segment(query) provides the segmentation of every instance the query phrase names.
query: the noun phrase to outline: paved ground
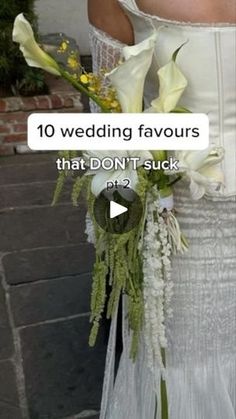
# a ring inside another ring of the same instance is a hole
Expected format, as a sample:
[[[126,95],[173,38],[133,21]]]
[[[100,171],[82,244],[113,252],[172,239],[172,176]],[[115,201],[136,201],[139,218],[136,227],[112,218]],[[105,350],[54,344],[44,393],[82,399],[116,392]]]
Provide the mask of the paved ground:
[[[64,192],[62,201],[54,209],[50,205],[56,177],[55,156],[51,154],[28,155],[0,158],[0,346],[0,419],[76,419],[81,417],[96,418],[99,407],[103,374],[106,342],[102,333],[95,349],[89,349],[87,344],[89,329],[89,298],[93,257],[93,250],[86,242],[84,231],[84,223],[85,207],[73,208],[70,203],[68,189]]]

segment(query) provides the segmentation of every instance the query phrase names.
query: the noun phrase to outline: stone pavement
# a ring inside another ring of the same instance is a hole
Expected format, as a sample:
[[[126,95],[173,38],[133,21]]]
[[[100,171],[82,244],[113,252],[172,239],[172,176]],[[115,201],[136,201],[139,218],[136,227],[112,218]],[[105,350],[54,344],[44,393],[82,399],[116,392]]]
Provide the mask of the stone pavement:
[[[76,419],[81,418],[94,419],[98,417],[106,347],[104,330],[100,335],[98,343],[94,349],[88,348],[89,320],[89,298],[91,283],[91,272],[94,255],[93,248],[85,242],[84,225],[85,207],[82,203],[78,208],[73,208],[70,202],[69,187],[64,191],[62,199],[56,207],[50,207],[56,177],[55,154],[33,154],[0,158],[0,346],[0,419]]]

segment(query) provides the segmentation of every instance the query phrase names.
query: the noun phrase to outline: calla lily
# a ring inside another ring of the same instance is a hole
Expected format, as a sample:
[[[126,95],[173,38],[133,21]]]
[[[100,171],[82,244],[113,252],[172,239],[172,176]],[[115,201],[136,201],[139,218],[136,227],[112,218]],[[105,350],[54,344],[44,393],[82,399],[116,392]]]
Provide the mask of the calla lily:
[[[142,112],[144,84],[146,76],[151,64],[156,40],[156,32],[152,36],[140,43],[134,46],[124,48],[123,50],[124,62],[116,68],[106,75],[110,80],[112,84],[116,89],[119,102],[123,113],[138,113]]]
[[[52,74],[56,75],[60,75],[59,67],[55,60],[42,50],[35,40],[33,31],[31,26],[29,22],[25,18],[21,12],[16,18],[14,22],[13,33],[13,41],[20,44],[20,49],[23,54],[26,61],[29,66],[34,67],[41,68]]]
[[[174,110],[180,99],[187,85],[187,81],[175,62],[176,58],[181,46],[173,55],[171,61],[159,69],[157,73],[159,81],[159,97],[155,99],[151,102],[151,107],[144,112],[157,113],[168,113]]]
[[[86,175],[93,175],[91,186],[91,190],[94,195],[97,196],[106,188],[108,181],[116,181],[120,184],[123,184],[124,179],[130,179],[130,186],[134,191],[138,182],[138,175],[136,170],[134,170],[131,162],[127,162],[127,166],[125,170],[119,169],[104,170],[103,168],[92,170],[89,169],[86,173]],[[119,158],[119,159],[126,158],[139,157],[139,161],[137,163],[137,167],[142,166],[145,160],[154,159],[149,151],[95,151],[91,150],[84,153],[85,160],[89,168],[89,159],[92,157],[96,157],[101,160],[108,156],[112,159]]]
[[[222,171],[218,164],[224,159],[224,148],[212,146],[202,151],[179,151],[175,152],[175,157],[179,162],[178,164],[179,170],[166,173],[170,175],[183,173],[190,181],[190,192],[193,199],[196,200],[200,199],[204,194],[213,192],[219,189],[223,184],[224,179]]]

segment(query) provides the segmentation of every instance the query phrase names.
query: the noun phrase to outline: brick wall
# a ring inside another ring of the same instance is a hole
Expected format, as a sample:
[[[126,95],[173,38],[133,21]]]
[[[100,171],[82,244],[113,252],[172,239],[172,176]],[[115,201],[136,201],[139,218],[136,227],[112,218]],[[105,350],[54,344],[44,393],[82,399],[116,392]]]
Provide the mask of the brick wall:
[[[81,102],[81,95],[64,81],[53,77],[48,77],[48,82],[51,94],[31,97],[14,97],[0,98],[0,155],[11,155],[17,153],[19,149],[19,145],[26,145],[27,141],[27,119],[30,114],[36,112],[78,112],[82,112],[83,108]]]

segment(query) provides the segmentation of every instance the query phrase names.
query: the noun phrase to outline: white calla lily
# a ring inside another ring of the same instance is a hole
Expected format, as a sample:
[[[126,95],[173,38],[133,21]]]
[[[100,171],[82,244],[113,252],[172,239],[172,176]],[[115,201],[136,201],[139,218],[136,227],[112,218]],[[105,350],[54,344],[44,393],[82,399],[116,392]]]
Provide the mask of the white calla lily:
[[[91,170],[89,169],[86,173],[86,175],[93,175],[91,186],[91,190],[94,195],[97,196],[106,188],[108,181],[117,181],[118,184],[122,185],[124,180],[128,178],[130,181],[130,186],[134,191],[138,182],[138,176],[137,172],[133,167],[132,162],[128,161],[125,170],[120,169],[116,170],[115,169],[105,170],[102,168]],[[148,151],[92,151],[87,151],[82,155],[85,157],[87,166],[89,167],[89,162],[90,158],[96,157],[101,160],[108,156],[114,161],[115,158],[124,159],[122,158],[129,159],[135,157],[139,157],[139,161],[137,163],[137,167],[142,166],[145,160],[153,160],[152,154]]]
[[[125,60],[123,63],[106,75],[110,80],[117,92],[118,99],[123,113],[138,113],[142,112],[143,97],[144,85],[146,76],[151,64],[157,35],[154,33],[153,35],[139,44],[129,47],[128,46],[123,49],[123,55]]]
[[[169,113],[175,109],[184,91],[187,86],[187,81],[185,77],[177,65],[175,61],[177,55],[181,47],[173,54],[171,61],[159,69],[157,73],[159,81],[159,97],[155,99],[151,102],[151,107],[144,112],[157,113]]]
[[[219,166],[219,163],[224,159],[224,148],[212,146],[202,151],[179,151],[175,152],[175,158],[179,161],[178,164],[179,170],[168,172],[169,175],[178,174],[183,173],[190,181],[190,192],[193,199],[196,200],[200,199],[204,194],[213,192],[219,189],[223,184],[224,180],[223,172]]]
[[[52,74],[56,75],[60,75],[59,67],[55,60],[42,50],[35,40],[33,31],[31,26],[29,22],[24,17],[23,12],[16,17],[14,22],[13,33],[13,41],[20,44],[20,49],[23,54],[26,61],[29,66],[34,67],[41,68]]]

